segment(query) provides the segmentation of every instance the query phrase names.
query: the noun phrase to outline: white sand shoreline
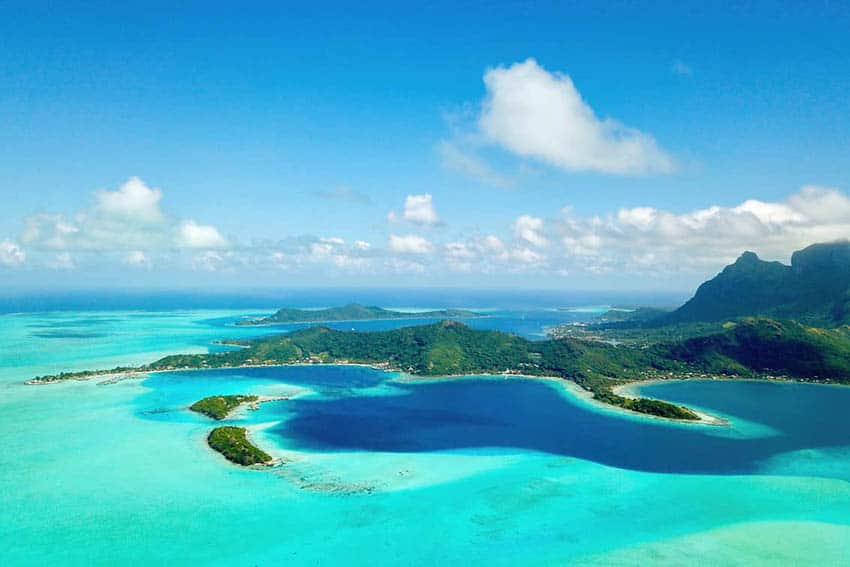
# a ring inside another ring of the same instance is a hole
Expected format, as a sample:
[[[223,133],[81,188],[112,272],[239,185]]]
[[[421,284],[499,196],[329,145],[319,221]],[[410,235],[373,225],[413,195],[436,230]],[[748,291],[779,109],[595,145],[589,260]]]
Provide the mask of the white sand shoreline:
[[[637,399],[641,397],[637,390],[640,387],[655,384],[677,382],[686,382],[692,379],[673,379],[654,379],[630,382],[618,385],[612,388],[613,393],[626,398]],[[700,418],[698,424],[718,426],[731,426],[729,421],[720,417],[687,406],[687,409],[697,415]],[[684,420],[671,420],[679,422]],[[660,418],[664,420],[669,418]]]

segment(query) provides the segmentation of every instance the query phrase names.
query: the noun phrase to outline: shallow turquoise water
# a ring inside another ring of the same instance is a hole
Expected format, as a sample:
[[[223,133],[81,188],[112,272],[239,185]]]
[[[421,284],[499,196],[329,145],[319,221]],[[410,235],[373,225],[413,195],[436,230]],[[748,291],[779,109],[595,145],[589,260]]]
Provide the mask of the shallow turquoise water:
[[[396,380],[397,376],[360,368],[315,367],[166,374],[108,385],[90,381],[34,387],[20,383],[32,375],[62,369],[144,362],[167,352],[210,349],[212,340],[272,331],[223,326],[239,313],[189,311],[37,314],[0,316],[0,565],[172,563],[231,564],[427,564],[456,563],[499,565],[600,564],[841,564],[850,556],[850,432],[838,422],[822,423],[850,394],[850,390],[812,386],[739,383],[666,384],[650,387],[653,395],[690,402],[729,417],[732,428],[695,427],[647,420],[596,409],[553,384],[496,379],[415,384]],[[246,392],[297,397],[238,414],[232,421],[249,425],[256,441],[288,463],[269,471],[248,471],[229,465],[204,445],[210,421],[185,410],[186,405],[205,395]],[[492,324],[510,328],[508,318]],[[527,317],[520,323],[534,334]]]

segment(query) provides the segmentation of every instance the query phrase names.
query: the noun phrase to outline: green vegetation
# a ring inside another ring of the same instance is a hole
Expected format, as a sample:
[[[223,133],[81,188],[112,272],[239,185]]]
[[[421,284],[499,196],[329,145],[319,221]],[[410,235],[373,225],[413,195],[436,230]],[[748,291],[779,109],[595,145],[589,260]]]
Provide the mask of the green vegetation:
[[[232,410],[244,403],[256,402],[259,398],[254,395],[224,395],[218,396],[207,397],[192,404],[189,409],[217,420],[224,420]]]
[[[746,318],[739,321],[717,326],[720,330],[709,335],[647,345],[613,345],[598,341],[569,338],[534,341],[496,331],[473,329],[459,322],[450,321],[377,332],[340,331],[324,327],[312,327],[285,334],[245,342],[245,348],[224,353],[169,356],[134,370],[142,372],[300,363],[361,363],[428,376],[511,373],[538,376],[552,376],[572,380],[591,392],[598,401],[643,413],[679,419],[697,419],[696,415],[686,408],[656,400],[626,398],[615,393],[614,387],[632,381],[657,378],[740,377],[761,378],[786,377],[825,382],[850,382],[850,332],[849,328],[823,329],[764,318]],[[205,405],[214,405],[216,416],[230,404],[224,396]],[[61,380],[61,375],[39,378],[45,381]]]
[[[833,329],[816,328],[789,321],[779,321],[763,318],[746,318],[729,326],[724,332],[704,337],[694,338],[667,346],[665,355],[707,372],[757,377],[767,374],[817,381],[850,382],[850,334],[848,327]]]
[[[548,333],[551,338],[573,338],[608,343],[642,347],[646,347],[657,343],[682,341],[686,339],[718,333],[723,331],[728,321],[704,322],[681,323],[658,326],[648,320],[639,321],[635,320],[607,321],[600,320],[586,325],[563,325],[550,329]]]
[[[140,372],[138,367],[131,367],[119,366],[112,369],[92,371],[91,370],[68,372],[63,372],[53,375],[38,376],[28,381],[28,383],[35,384],[43,384],[76,379],[83,380],[98,376],[103,376],[115,374],[130,373]]]
[[[212,430],[207,439],[209,446],[220,453],[230,461],[243,466],[262,464],[268,464],[273,460],[271,456],[253,445],[247,438],[247,432],[245,428],[230,426],[221,426]]]
[[[349,304],[344,306],[315,310],[310,310],[291,308],[282,308],[272,315],[268,317],[240,322],[239,325],[261,325],[291,323],[303,323],[389,319],[415,319],[428,318],[437,319],[478,317],[477,313],[465,310],[450,309],[420,312],[404,312],[389,310],[374,306],[365,306],[357,304]]]
[[[850,241],[815,244],[792,254],[791,265],[760,260],[753,252],[746,252],[733,264],[727,267],[714,278],[702,284],[692,299],[671,314],[654,319],[655,326],[703,321],[719,321],[744,316],[767,316],[779,319],[792,319],[806,324],[827,327],[850,323]]]
[[[613,307],[606,312],[599,315],[595,318],[597,323],[639,322],[643,322],[653,320],[670,313],[670,309],[665,309],[653,307],[647,307],[640,306],[636,307]]]

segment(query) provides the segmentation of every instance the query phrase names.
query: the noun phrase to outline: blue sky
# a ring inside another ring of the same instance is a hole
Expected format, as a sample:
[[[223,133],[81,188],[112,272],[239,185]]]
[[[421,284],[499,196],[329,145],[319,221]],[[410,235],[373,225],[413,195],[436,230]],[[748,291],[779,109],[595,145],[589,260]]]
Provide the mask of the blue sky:
[[[443,285],[590,288],[688,289],[747,248],[779,260],[812,241],[850,237],[850,36],[850,10],[834,3],[746,3],[735,8],[676,3],[598,8],[594,3],[429,3],[425,8],[374,3],[354,10],[347,4],[254,5],[249,9],[223,3],[141,4],[11,2],[0,6],[0,197],[0,272],[6,287],[243,285],[247,274],[254,286],[319,285]]]

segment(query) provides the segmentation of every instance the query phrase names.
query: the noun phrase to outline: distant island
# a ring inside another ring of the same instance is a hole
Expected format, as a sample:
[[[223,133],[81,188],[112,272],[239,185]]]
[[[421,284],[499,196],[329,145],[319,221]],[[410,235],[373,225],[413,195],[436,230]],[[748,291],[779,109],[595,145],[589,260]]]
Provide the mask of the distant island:
[[[292,308],[282,308],[270,316],[240,321],[236,325],[246,326],[255,325],[270,325],[292,323],[308,323],[394,319],[460,319],[478,317],[482,315],[472,311],[456,309],[446,309],[427,311],[415,311],[407,312],[391,310],[375,306],[367,306],[354,303],[342,306],[316,310]]]

